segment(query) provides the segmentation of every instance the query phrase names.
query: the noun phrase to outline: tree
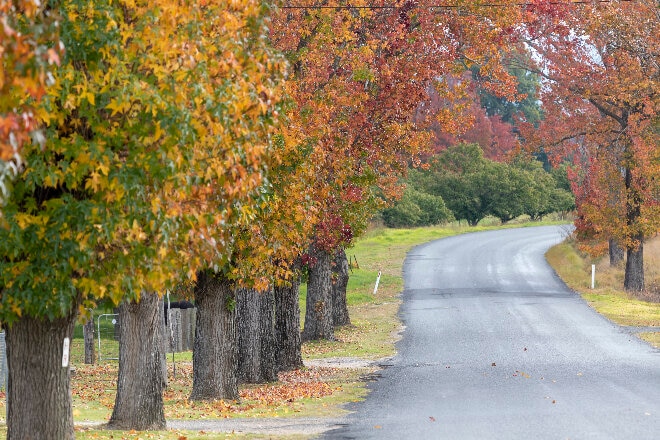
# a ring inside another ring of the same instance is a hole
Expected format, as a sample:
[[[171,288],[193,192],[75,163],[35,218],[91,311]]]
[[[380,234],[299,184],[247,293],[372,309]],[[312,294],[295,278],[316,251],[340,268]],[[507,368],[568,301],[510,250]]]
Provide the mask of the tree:
[[[286,282],[283,281],[275,284],[274,288],[275,300],[275,334],[277,350],[276,353],[276,363],[278,371],[285,371],[294,370],[303,367],[301,348],[299,294],[300,277],[298,267],[300,263],[294,263],[293,270],[294,275]]]
[[[312,195],[317,202],[321,220],[317,225],[314,244],[309,251],[310,272],[304,338],[333,338],[329,295],[331,283],[329,263],[337,248],[350,245],[348,238],[363,233],[369,219],[381,206],[382,195],[388,200],[400,194],[399,177],[406,173],[409,162],[418,163],[419,154],[427,144],[428,135],[410,119],[414,110],[427,95],[427,90],[437,78],[452,75],[463,62],[482,63],[493,85],[504,93],[513,93],[514,87],[507,72],[499,66],[500,52],[494,45],[484,43],[484,34],[495,40],[515,22],[519,9],[502,7],[486,18],[480,5],[465,1],[449,2],[458,8],[436,9],[431,2],[401,1],[396,8],[382,1],[368,3],[371,8],[339,1],[335,2],[284,7],[274,18],[271,37],[275,45],[286,53],[293,67],[291,95],[295,105],[291,112],[291,125],[305,127],[305,134],[314,148],[312,163],[317,173]],[[456,112],[450,111],[441,114],[443,121],[451,121]],[[323,277],[316,281],[315,270]],[[310,289],[309,285],[317,286],[321,290]]]
[[[429,162],[429,170],[412,174],[414,182],[423,190],[441,197],[456,218],[467,220],[470,225],[475,225],[487,215],[493,215],[505,223],[525,213],[535,220],[557,210],[563,212],[572,209],[573,198],[570,192],[561,187],[551,173],[545,171],[541,162],[525,155],[516,156],[511,163],[498,162],[485,158],[478,144],[461,144],[449,148],[440,155],[432,157]]]
[[[119,362],[121,366],[117,382],[117,400],[108,424],[111,428],[144,430],[161,429],[166,425],[163,404],[163,392],[167,384],[167,372],[165,354],[165,327],[162,301],[156,294],[144,292],[139,301],[123,302],[119,308]]]
[[[393,206],[382,211],[383,219],[386,226],[391,227],[415,227],[436,225],[453,220],[453,216],[450,210],[446,206],[444,200],[439,196],[430,194],[411,186],[406,188],[402,197],[399,201],[395,202]]]
[[[334,327],[341,326],[351,325],[346,296],[347,292],[347,286],[349,278],[349,265],[345,250],[341,248],[336,250],[334,261],[332,263],[332,294],[331,292],[332,302],[333,323]]]
[[[17,179],[4,207],[0,230],[0,319],[6,327],[11,367],[8,400],[8,438],[39,438],[45,433],[61,439],[74,438],[67,367],[62,367],[63,339],[69,336],[79,308],[87,308],[106,298],[115,302],[139,300],[143,292],[162,292],[176,282],[227,256],[231,231],[218,226],[238,221],[257,196],[281,90],[277,87],[285,67],[280,57],[265,44],[264,10],[255,3],[178,6],[165,1],[126,5],[104,1],[90,2],[65,1],[53,6],[52,13],[60,16],[61,37],[67,49],[59,68],[53,71],[54,83],[35,110],[45,134],[46,147],[25,144],[23,151],[27,166]],[[132,419],[115,422],[131,427],[144,413],[119,410],[125,399],[118,395],[116,412]],[[32,339],[29,349],[18,345],[29,334]],[[45,411],[42,395],[54,396]],[[40,414],[38,424],[24,414]],[[39,393],[27,383],[40,383]],[[38,382],[42,376],[56,380]]]
[[[482,151],[477,144],[461,144],[448,149],[436,158],[431,159],[430,169],[434,176],[429,188],[429,193],[440,195],[457,220],[465,219],[471,226],[475,226],[480,220],[490,213],[486,197],[489,192],[495,188],[487,184],[491,174],[487,171],[488,160],[483,157]]]
[[[518,67],[517,59],[531,59],[529,51],[506,53],[504,63],[507,64],[507,69],[516,79],[517,84],[516,88],[517,96],[515,100],[510,100],[505,97],[494,94],[485,88],[478,88],[480,104],[486,110],[488,117],[498,116],[502,122],[515,126],[521,120],[537,127],[542,119],[542,111],[538,99],[541,86],[541,79],[540,75],[527,69]],[[475,75],[479,78],[479,69],[474,69]],[[506,58],[512,58],[512,62],[509,66]]]
[[[516,148],[518,142],[513,132],[513,126],[511,122],[503,120],[501,116],[495,112],[489,113],[488,103],[480,100],[480,96],[485,94],[498,102],[510,103],[506,98],[492,95],[479,87],[479,82],[474,73],[465,72],[460,79],[446,79],[449,89],[454,89],[451,94],[446,93],[441,94],[431,88],[429,92],[429,100],[425,102],[418,108],[415,118],[421,122],[425,121],[424,113],[428,111],[437,111],[443,109],[451,109],[454,117],[450,124],[446,120],[438,121],[431,118],[429,122],[429,128],[433,134],[433,149],[436,154],[451,146],[461,143],[474,143],[479,144],[487,158],[501,161],[506,159],[507,155]]]
[[[236,340],[235,308],[236,304],[235,293],[232,285],[226,278],[211,271],[203,271],[198,274],[195,288],[196,322],[193,352],[193,385],[190,400],[204,400],[223,399],[234,400],[238,399],[237,377],[236,370],[238,351]]]
[[[484,183],[484,188],[490,188],[490,191],[483,192],[487,213],[496,217],[503,223],[505,223],[525,213],[525,208],[527,204],[532,204],[539,205],[543,202],[538,201],[534,204],[534,200],[539,194],[534,192],[533,181],[529,173],[506,164],[491,162],[485,169],[480,181]]]
[[[309,164],[311,150],[299,141],[301,137],[295,128],[284,124],[272,142],[266,178],[262,186],[258,205],[241,221],[231,225],[233,241],[231,256],[208,275],[223,281],[215,286],[223,288],[216,296],[230,298],[226,301],[208,298],[202,305],[205,315],[223,314],[196,324],[204,327],[196,337],[193,368],[195,378],[191,399],[211,399],[236,398],[235,381],[263,382],[275,379],[273,374],[280,370],[302,366],[298,294],[300,272],[298,260],[306,247],[315,216],[315,209],[307,192],[314,170]],[[227,359],[207,355],[213,340],[202,340],[203,334],[222,336],[227,352],[236,354]],[[233,325],[231,334],[219,329],[220,325]],[[208,297],[214,294],[209,290],[198,290]],[[267,297],[254,295],[258,292],[267,292]]]
[[[277,351],[274,320],[274,292],[272,288],[261,292],[254,289],[241,289],[236,293],[237,305],[237,321],[238,351],[237,374],[239,381],[245,383],[261,383],[277,381],[277,371],[276,356]]]
[[[577,225],[579,231],[593,233],[606,239],[612,238],[627,250],[624,289],[634,291],[644,290],[643,245],[645,237],[657,231],[660,224],[660,214],[656,194],[657,168],[653,160],[657,156],[658,134],[651,129],[660,107],[659,63],[656,48],[660,31],[660,12],[655,1],[645,0],[633,2],[596,2],[578,6],[560,2],[548,7],[536,5],[528,10],[527,22],[521,39],[538,53],[542,65],[527,67],[543,77],[545,82],[542,97],[547,118],[536,133],[529,128],[526,138],[533,139],[554,155],[555,161],[572,157],[580,170],[574,176],[580,178],[574,182],[579,218]]]
[[[11,182],[23,170],[24,162],[22,151],[24,145],[30,143],[33,139],[43,147],[45,140],[44,135],[40,128],[35,108],[46,93],[47,86],[53,82],[52,71],[60,62],[64,47],[58,36],[59,29],[57,16],[45,10],[45,6],[36,1],[26,0],[11,1],[4,0],[0,2],[0,53],[2,57],[2,66],[0,66],[0,209],[4,205],[11,189]]]

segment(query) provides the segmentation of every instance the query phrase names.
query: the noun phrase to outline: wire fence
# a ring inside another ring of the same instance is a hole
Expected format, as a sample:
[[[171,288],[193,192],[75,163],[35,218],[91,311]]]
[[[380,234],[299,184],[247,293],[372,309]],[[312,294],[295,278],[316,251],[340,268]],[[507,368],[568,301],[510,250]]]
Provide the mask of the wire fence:
[[[100,362],[104,360],[119,360],[119,314],[102,314],[97,317],[97,330],[98,352],[98,361]]]

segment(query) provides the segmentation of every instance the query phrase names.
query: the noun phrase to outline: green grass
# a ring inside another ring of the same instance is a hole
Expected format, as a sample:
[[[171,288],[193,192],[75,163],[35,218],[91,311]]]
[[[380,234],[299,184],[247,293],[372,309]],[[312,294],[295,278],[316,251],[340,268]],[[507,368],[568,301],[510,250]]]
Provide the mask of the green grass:
[[[617,324],[625,326],[656,327],[660,330],[660,303],[647,301],[632,296],[623,290],[623,267],[610,267],[608,257],[593,259],[579,252],[572,241],[568,241],[555,246],[548,251],[546,255],[547,260],[567,285],[577,292],[596,310]],[[653,286],[658,284],[658,273],[656,263],[660,258],[660,242],[657,238],[645,245],[645,270],[647,277],[647,284]],[[660,331],[658,332],[644,332],[638,335],[656,347],[660,348]],[[595,288],[591,289],[591,264],[596,264],[596,279]],[[657,295],[653,292],[647,292],[645,296]]]

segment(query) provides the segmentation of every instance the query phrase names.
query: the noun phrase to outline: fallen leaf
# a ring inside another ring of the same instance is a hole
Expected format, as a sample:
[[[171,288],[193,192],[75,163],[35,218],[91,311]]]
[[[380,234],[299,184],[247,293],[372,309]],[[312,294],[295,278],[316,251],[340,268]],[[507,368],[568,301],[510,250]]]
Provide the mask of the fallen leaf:
[[[382,429],[382,426],[378,425],[376,425],[375,424],[374,429]]]
[[[436,420],[434,417],[430,416],[429,419],[431,422],[435,422]]]

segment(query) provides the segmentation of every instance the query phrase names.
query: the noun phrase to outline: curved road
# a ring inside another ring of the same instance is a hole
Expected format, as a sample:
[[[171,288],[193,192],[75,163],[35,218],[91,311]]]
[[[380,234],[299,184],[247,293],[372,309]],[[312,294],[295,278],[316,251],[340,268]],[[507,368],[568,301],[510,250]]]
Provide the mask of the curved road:
[[[660,439],[660,352],[600,316],[561,282],[545,261],[544,254],[548,248],[564,239],[566,229],[562,227],[538,227],[475,233],[443,239],[415,248],[407,257],[404,267],[405,288],[400,314],[406,328],[397,347],[398,353],[370,385],[371,392],[365,401],[355,404],[343,427],[326,433],[324,438],[339,439],[633,439]]]

